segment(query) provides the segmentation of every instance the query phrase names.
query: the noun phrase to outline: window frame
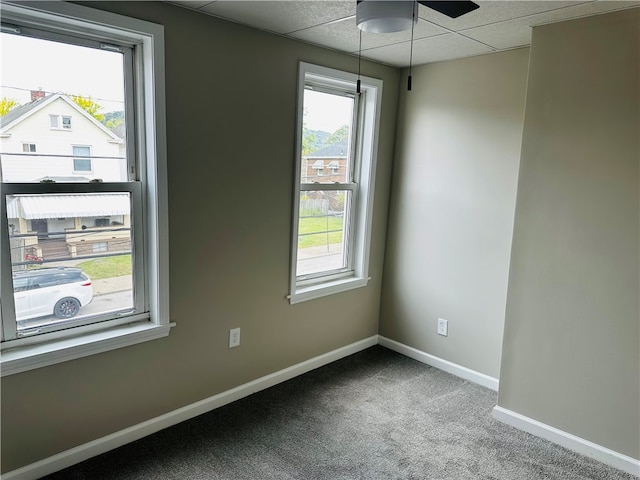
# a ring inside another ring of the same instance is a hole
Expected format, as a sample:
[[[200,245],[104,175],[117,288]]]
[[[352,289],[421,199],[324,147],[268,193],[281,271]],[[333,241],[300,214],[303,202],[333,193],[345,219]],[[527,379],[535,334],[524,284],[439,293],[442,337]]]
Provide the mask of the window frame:
[[[9,375],[166,336],[174,325],[169,318],[168,240],[167,189],[164,56],[164,26],[65,2],[3,2],[3,23],[23,25],[27,28],[49,30],[95,41],[112,42],[130,45],[136,50],[135,58],[131,56],[132,65],[124,71],[135,81],[135,92],[129,91],[126,98],[127,117],[132,118],[129,112],[135,112],[136,126],[128,125],[128,138],[135,138],[127,147],[137,159],[136,168],[129,169],[129,180],[133,189],[139,190],[143,214],[138,215],[144,237],[138,236],[142,243],[139,252],[145,252],[146,258],[143,275],[138,275],[135,288],[146,292],[142,313],[105,323],[100,323],[2,342],[0,360],[2,376]],[[5,195],[17,184],[0,184],[0,240],[9,237]],[[1,266],[11,264],[7,242],[1,241],[0,249],[0,285],[11,285],[11,270]],[[41,184],[29,184],[33,187],[60,191],[66,188],[82,189],[87,184],[51,184],[45,187]],[[14,315],[12,294],[0,299],[2,317],[9,311]],[[91,185],[106,190],[114,186],[106,183]]]
[[[100,330],[104,330],[115,326],[138,321],[149,321],[144,290],[144,281],[145,274],[142,259],[134,259],[132,263],[135,282],[134,292],[141,292],[134,296],[133,310],[140,313],[120,317],[102,318],[97,322],[93,317],[76,319],[62,323],[63,327],[55,325],[51,326],[39,327],[32,329],[38,336],[32,336],[32,330],[23,330],[19,334],[16,330],[17,323],[14,319],[13,297],[9,296],[3,301],[0,311],[3,322],[1,332],[3,340],[0,350],[11,349],[23,345],[43,343],[59,332],[64,336],[74,335],[78,332]],[[132,255],[144,248],[142,209],[134,210],[134,206],[142,203],[141,184],[137,182],[119,182],[115,183],[101,182],[97,184],[91,184],[91,193],[112,192],[130,193],[132,231],[136,233],[132,237]],[[85,183],[3,183],[0,198],[0,212],[6,212],[6,196],[14,194],[62,194],[87,193]],[[0,251],[0,265],[11,264],[7,248]],[[0,218],[0,235],[3,239],[8,233],[8,228],[5,228],[6,214]],[[0,275],[0,282],[8,284],[12,271],[7,267]],[[74,325],[67,330],[63,329],[65,325]]]
[[[72,171],[74,174],[93,173],[93,165],[91,149],[92,149],[91,145],[80,145],[72,144],[72,156],[73,166]],[[89,161],[89,170],[76,169],[76,160]],[[88,155],[84,156],[76,153],[76,148],[84,148],[88,149]]]
[[[290,287],[289,302],[293,304],[349,290],[366,286],[369,280],[369,256],[372,221],[377,151],[383,85],[381,80],[304,62],[300,62],[298,75],[295,173],[292,225]],[[333,93],[340,91],[356,97],[352,134],[355,138],[351,148],[352,167],[346,183],[332,184],[301,183],[304,107],[304,92],[310,83],[315,90]],[[318,274],[297,276],[300,193],[305,190],[350,190],[350,199],[349,224],[343,233],[348,237],[345,243],[347,267],[338,271],[327,270]],[[361,94],[355,93],[358,78],[361,82]]]
[[[48,129],[58,131],[72,131],[72,115],[49,114],[49,121],[50,125]],[[55,125],[53,125],[53,119],[55,119]],[[68,119],[68,121],[65,125],[65,119]]]

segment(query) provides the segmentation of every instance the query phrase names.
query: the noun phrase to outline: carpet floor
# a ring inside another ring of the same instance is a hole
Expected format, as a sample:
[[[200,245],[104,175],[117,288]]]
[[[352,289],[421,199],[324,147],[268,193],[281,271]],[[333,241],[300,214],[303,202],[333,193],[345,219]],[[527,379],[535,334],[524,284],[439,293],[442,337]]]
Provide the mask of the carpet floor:
[[[46,477],[50,480],[163,480],[167,479],[284,480],[400,479],[459,480],[475,479],[498,480],[627,480],[635,477],[498,422],[490,416],[496,401],[496,393],[381,347],[376,346],[215,410]]]

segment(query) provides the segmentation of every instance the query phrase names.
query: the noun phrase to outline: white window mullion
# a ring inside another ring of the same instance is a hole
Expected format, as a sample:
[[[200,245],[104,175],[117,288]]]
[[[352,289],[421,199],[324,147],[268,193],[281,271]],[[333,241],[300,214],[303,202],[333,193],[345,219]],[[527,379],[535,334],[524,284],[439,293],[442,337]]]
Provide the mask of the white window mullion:
[[[357,188],[357,184],[354,182],[350,183],[327,183],[329,184],[316,183],[300,184],[299,189],[301,191],[339,191],[344,190],[355,191]]]
[[[3,295],[0,301],[0,319],[2,322],[2,341],[10,339],[16,338],[17,328],[15,320],[15,315],[14,296],[11,294],[7,295]],[[8,292],[12,293],[13,289],[11,262],[10,245],[8,245],[4,248],[0,248],[0,291]],[[6,197],[4,194],[4,189],[2,184],[0,184],[0,240],[0,245],[7,242],[3,239],[8,239],[9,233],[7,215]]]
[[[144,229],[144,219],[141,208],[132,209],[131,223],[133,233],[132,238],[132,260],[133,288],[134,296],[133,300],[135,313],[140,313],[148,311],[148,289],[145,272],[147,271],[147,266],[148,258],[141,252],[145,252],[144,243],[145,245]],[[131,187],[132,203],[136,205],[142,205],[143,199],[141,182],[131,182],[127,184]]]
[[[128,159],[136,159],[128,162],[126,175],[129,181],[135,181],[140,179],[140,166],[143,153],[138,151],[144,138],[137,135],[136,128],[143,128],[144,124],[144,110],[137,107],[137,102],[141,101],[136,94],[135,83],[135,59],[141,55],[134,53],[134,49],[121,47],[122,54],[123,52],[125,99],[125,119],[135,119],[138,123],[139,127],[137,127],[135,121],[127,121],[126,124],[126,154]]]

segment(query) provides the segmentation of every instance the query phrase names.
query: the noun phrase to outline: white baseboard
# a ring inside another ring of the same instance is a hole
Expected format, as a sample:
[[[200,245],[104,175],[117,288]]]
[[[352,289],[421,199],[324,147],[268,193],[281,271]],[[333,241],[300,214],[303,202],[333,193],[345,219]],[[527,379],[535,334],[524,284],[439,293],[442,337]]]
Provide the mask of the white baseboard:
[[[493,390],[497,392],[499,383],[498,379],[432,355],[385,337],[379,336],[378,344],[421,362],[432,366],[451,374]]]
[[[640,476],[640,461],[576,436],[499,406],[493,408],[493,417],[499,421],[529,433],[538,437],[543,438],[568,449],[589,457],[608,465],[633,475]]]
[[[106,436],[1,475],[3,480],[34,480],[124,445],[169,427],[177,424],[293,378],[330,363],[378,344],[378,335],[368,338],[305,361],[224,392]]]
[[[429,365],[496,391],[498,387],[498,379],[483,374],[426,353],[382,336],[375,335],[255,380],[227,391],[133,426],[1,475],[3,480],[34,480],[124,445],[217,408],[288,380],[377,344]],[[493,417],[506,424],[540,437],[634,475],[640,475],[640,461],[624,455],[498,406],[493,409]]]

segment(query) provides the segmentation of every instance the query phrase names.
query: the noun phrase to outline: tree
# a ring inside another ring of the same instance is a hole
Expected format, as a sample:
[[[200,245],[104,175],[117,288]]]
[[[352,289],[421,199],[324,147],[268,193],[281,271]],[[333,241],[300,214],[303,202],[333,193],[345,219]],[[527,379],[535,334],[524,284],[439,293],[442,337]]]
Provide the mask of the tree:
[[[302,155],[305,156],[309,154],[316,149],[316,143],[317,141],[315,135],[312,130],[309,130],[303,127],[302,151]]]
[[[97,120],[102,123],[104,119],[104,114],[98,112],[103,108],[97,102],[93,100],[91,96],[86,97],[79,95],[66,95],[70,98],[79,106],[92,116]]]
[[[124,111],[115,111],[111,112],[107,112],[104,116],[102,123],[109,129],[113,129],[124,123]]]
[[[7,113],[18,106],[18,102],[14,99],[6,98],[8,97],[3,97],[0,101],[0,116],[6,115]]]
[[[339,143],[344,140],[348,139],[349,135],[349,129],[348,125],[344,125],[334,132],[327,138],[326,143],[328,145],[333,145]]]

